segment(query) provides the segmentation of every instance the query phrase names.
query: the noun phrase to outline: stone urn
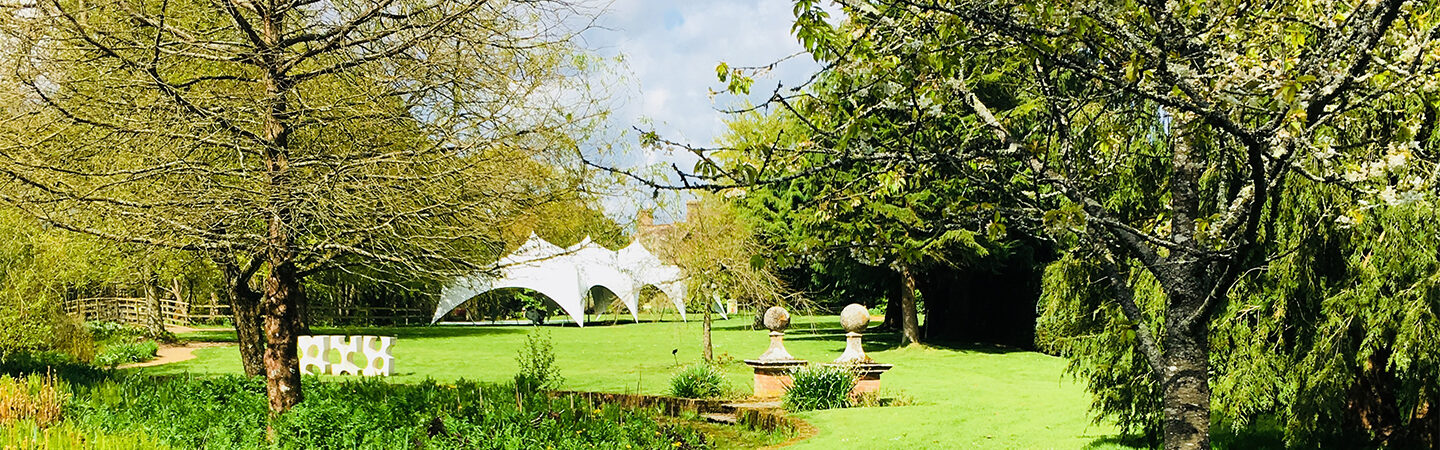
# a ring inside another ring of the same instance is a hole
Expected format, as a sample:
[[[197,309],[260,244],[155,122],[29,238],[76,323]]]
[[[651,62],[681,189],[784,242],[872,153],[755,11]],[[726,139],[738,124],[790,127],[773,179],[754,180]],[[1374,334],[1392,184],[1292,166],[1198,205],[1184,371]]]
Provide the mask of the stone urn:
[[[866,355],[863,348],[862,332],[868,325],[870,318],[868,309],[859,304],[850,304],[843,309],[840,316],[841,327],[846,331],[846,347],[842,355],[832,362],[825,365],[841,367],[851,370],[856,376],[856,383],[850,395],[854,397],[867,393],[877,392],[880,387],[880,375],[894,366],[889,364],[877,364]]]
[[[763,325],[769,330],[770,344],[766,351],[756,359],[744,361],[754,369],[754,396],[760,398],[778,398],[792,382],[791,372],[808,364],[808,361],[796,359],[786,351],[783,343],[784,331],[790,323],[790,315],[784,307],[775,306],[766,310],[763,316]]]

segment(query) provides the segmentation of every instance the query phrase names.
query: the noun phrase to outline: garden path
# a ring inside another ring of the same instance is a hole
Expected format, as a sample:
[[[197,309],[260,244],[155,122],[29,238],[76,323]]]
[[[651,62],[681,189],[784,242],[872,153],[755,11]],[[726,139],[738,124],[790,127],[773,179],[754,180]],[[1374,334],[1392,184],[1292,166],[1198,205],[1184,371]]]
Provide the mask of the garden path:
[[[125,364],[116,367],[119,369],[146,367],[153,366],[195,359],[194,350],[201,348],[223,346],[231,344],[211,342],[193,342],[179,345],[164,345],[158,349],[156,358],[144,362]]]

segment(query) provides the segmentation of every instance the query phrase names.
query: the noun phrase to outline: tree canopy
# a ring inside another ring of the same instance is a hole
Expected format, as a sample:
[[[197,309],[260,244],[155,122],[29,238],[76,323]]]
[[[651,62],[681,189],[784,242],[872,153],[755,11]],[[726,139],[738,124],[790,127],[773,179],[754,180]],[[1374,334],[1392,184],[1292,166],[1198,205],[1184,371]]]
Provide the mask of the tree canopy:
[[[0,198],[53,226],[118,241],[218,255],[245,310],[264,321],[264,356],[272,410],[278,414],[301,400],[295,345],[302,277],[317,271],[356,268],[435,273],[472,271],[499,250],[494,229],[517,210],[543,201],[554,192],[546,167],[572,154],[591,117],[583,100],[557,95],[586,57],[571,43],[578,7],[554,1],[154,2],[37,1],[2,19],[14,89],[6,90],[0,164],[6,179]],[[264,268],[261,292],[249,292],[249,281]],[[237,325],[255,320],[237,316]]]
[[[1068,254],[1061,264],[1087,266],[1087,277],[1056,266],[1046,285],[1050,301],[1072,301],[1082,292],[1092,292],[1113,315],[1092,318],[1115,339],[1083,344],[1110,354],[1103,359],[1080,359],[1094,386],[1135,386],[1145,424],[1160,432],[1168,449],[1208,446],[1215,366],[1229,364],[1218,328],[1258,277],[1310,239],[1284,239],[1278,231],[1300,204],[1318,208],[1307,216],[1339,227],[1362,223],[1386,206],[1422,204],[1433,189],[1431,153],[1440,52],[1433,38],[1435,3],[1409,1],[1252,3],[1219,1],[1079,2],[1064,3],[884,0],[839,2],[847,19],[835,25],[815,1],[796,0],[796,36],[824,67],[813,85],[776,93],[767,105],[794,114],[812,140],[771,140],[738,164],[723,165],[718,156],[704,160],[677,186],[717,189],[782,183],[804,174],[843,174],[852,167],[864,167],[881,193],[890,167],[905,167],[904,174],[939,173],[986,198],[969,206],[993,205],[996,223],[1045,236]],[[1354,195],[1354,202],[1311,202],[1310,185],[1331,186]],[[1137,405],[1097,389],[1097,405],[1111,413]],[[1047,328],[1059,344],[1075,343],[1067,332],[1091,328]],[[947,224],[983,236],[976,224],[947,218]],[[1102,364],[1127,360],[1132,372],[1119,373]],[[1397,417],[1411,417],[1429,408],[1419,401]],[[830,95],[830,80],[859,80]],[[1058,309],[1077,315],[1100,307],[1093,305]],[[730,84],[739,91],[750,85],[744,80]],[[749,76],[743,69],[725,77]],[[800,157],[820,164],[796,164]]]

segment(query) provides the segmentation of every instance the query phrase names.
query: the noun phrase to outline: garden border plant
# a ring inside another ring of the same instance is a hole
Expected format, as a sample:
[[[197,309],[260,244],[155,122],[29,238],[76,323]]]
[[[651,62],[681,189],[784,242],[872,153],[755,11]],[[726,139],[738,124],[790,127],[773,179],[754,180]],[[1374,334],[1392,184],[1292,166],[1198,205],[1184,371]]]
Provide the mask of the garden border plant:
[[[686,398],[713,398],[729,396],[730,390],[723,371],[711,363],[701,363],[684,366],[671,377],[670,384],[670,394],[675,397]]]
[[[856,383],[855,373],[850,369],[838,366],[821,365],[819,366],[807,366],[792,372],[791,381],[786,387],[782,399],[782,403],[786,409],[793,411],[807,411],[849,407],[853,404],[851,393]]]
[[[522,347],[517,351],[516,360],[520,370],[514,375],[514,383],[517,390],[527,392],[551,391],[559,388],[564,382],[564,378],[560,375],[559,368],[556,362],[553,343],[547,332],[537,330],[528,334]]]
[[[310,398],[279,419],[269,420],[263,380],[235,375],[213,377],[179,376],[158,377],[129,374],[74,385],[52,376],[33,375],[17,378],[0,375],[0,399],[27,400],[20,408],[0,401],[0,407],[20,414],[0,422],[0,440],[26,448],[51,442],[75,443],[74,436],[102,436],[134,438],[151,444],[135,448],[289,448],[326,449],[375,448],[526,448],[549,445],[558,448],[704,448],[710,442],[694,425],[665,419],[653,408],[635,408],[597,403],[581,396],[515,395],[513,386],[458,380],[451,385],[428,381],[412,384],[393,384],[377,379],[326,381],[311,376],[304,379]]]

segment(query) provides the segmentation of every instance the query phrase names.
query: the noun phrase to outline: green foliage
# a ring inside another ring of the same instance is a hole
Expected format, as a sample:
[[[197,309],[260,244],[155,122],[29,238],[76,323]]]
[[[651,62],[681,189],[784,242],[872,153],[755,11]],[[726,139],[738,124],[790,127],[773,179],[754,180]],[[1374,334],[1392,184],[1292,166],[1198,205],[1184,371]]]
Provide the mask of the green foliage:
[[[913,264],[966,262],[1003,248],[1004,228],[1000,216],[985,205],[987,193],[956,177],[952,170],[937,166],[875,166],[860,164],[844,164],[845,169],[815,170],[842,162],[838,157],[813,155],[792,158],[778,176],[794,177],[786,181],[751,187],[736,195],[747,216],[756,221],[765,245],[782,251],[774,252],[780,266],[796,266],[822,258],[842,258],[882,267],[895,260]],[[827,121],[819,127],[837,126],[847,120],[848,106],[814,112],[817,116],[801,119],[785,112],[763,117],[756,113],[732,119],[726,142],[737,150],[720,156],[730,170],[754,170],[760,160],[775,156],[775,145],[836,145],[835,137],[800,126],[800,121]],[[827,100],[854,93],[848,83],[864,84],[869,81],[828,78],[815,93]],[[868,122],[852,126],[861,127],[866,146],[904,132],[891,128],[893,124]],[[818,100],[812,107],[825,108],[830,104]]]
[[[0,216],[0,360],[15,352],[62,351],[83,360],[91,359],[94,351],[91,339],[79,322],[64,313],[63,304],[67,287],[92,283],[109,277],[113,269],[105,265],[106,251],[92,240],[45,230],[31,221],[26,220],[7,209]]]
[[[513,220],[511,224],[511,232],[507,237],[511,245],[521,245],[531,232],[550,242],[563,247],[577,243],[588,237],[601,246],[612,249],[619,249],[629,244],[630,236],[617,222],[605,215],[604,210],[592,200],[588,200],[575,191],[563,191],[550,201],[533,208]]]
[[[1095,423],[1114,420],[1125,434],[1133,434],[1153,443],[1160,437],[1160,390],[1149,375],[1151,370],[1136,344],[1135,332],[1110,295],[1108,281],[1093,274],[1098,272],[1093,263],[1074,254],[1067,254],[1046,267],[1042,280],[1041,310],[1036,327],[1036,343],[1042,350],[1069,358],[1068,371],[1085,381],[1090,392]],[[1145,311],[1159,311],[1163,301],[1158,286],[1144,271],[1132,270],[1137,301]]]
[[[792,411],[804,411],[851,407],[850,393],[856,382],[855,374],[850,370],[840,367],[822,365],[805,367],[792,372],[792,382],[786,389],[783,398],[784,407]]]
[[[771,114],[749,113],[732,118],[725,142],[735,150],[716,156],[733,172],[755,171],[768,166],[780,180],[737,190],[734,202],[754,225],[760,244],[769,250],[764,258],[790,285],[836,307],[857,301],[872,304],[900,287],[895,264],[906,264],[915,269],[964,267],[979,271],[995,267],[1026,235],[1013,233],[997,207],[998,191],[967,180],[957,168],[943,164],[862,163],[848,160],[856,152],[867,155],[887,152],[884,146],[922,147],[951,139],[947,133],[917,134],[898,123],[909,114],[859,118],[852,102],[876,101],[880,93],[865,87],[884,83],[885,71],[858,71],[823,75],[813,91],[814,98],[797,105],[797,112],[785,110]],[[850,145],[844,152],[807,151],[813,148],[833,148]],[[828,130],[842,127],[849,137]]]
[[[94,365],[102,367],[111,367],[122,364],[149,361],[157,356],[158,344],[152,340],[142,340],[138,341],[118,342],[107,345],[95,356]]]
[[[1090,385],[1096,409],[1137,434],[1158,434],[1161,396],[1171,412],[1166,445],[1207,444],[1209,413],[1184,414],[1184,402],[1216,407],[1241,427],[1273,414],[1282,417],[1293,444],[1355,446],[1334,433],[1373,437],[1363,445],[1440,446],[1440,395],[1432,363],[1437,357],[1435,334],[1434,253],[1434,223],[1436,82],[1440,48],[1432,37],[1435,2],[1282,2],[1256,8],[1247,3],[1181,0],[1159,10],[1133,2],[945,2],[934,6],[884,0],[844,2],[845,21],[827,21],[814,1],[795,1],[795,35],[825,66],[812,92],[776,100],[817,130],[794,143],[773,136],[751,147],[746,165],[807,166],[806,155],[828,154],[840,169],[823,171],[844,182],[860,166],[875,180],[858,180],[859,193],[816,198],[863,208],[868,197],[890,193],[889,172],[913,177],[932,169],[940,182],[966,181],[934,228],[968,230],[980,237],[987,210],[1003,217],[990,223],[1046,235],[1070,256],[1047,269],[1040,344],[1075,361],[1071,370]],[[845,222],[891,221],[890,229],[913,228],[927,217],[907,196],[927,189],[900,183],[885,206],[857,216],[834,215]],[[1345,187],[1317,196],[1313,181]],[[1408,69],[1375,63],[1408,60]],[[1396,211],[1421,203],[1425,213]]]
[[[1368,207],[1364,221],[1339,220],[1323,206],[1353,204],[1352,193],[1323,186],[1301,185],[1292,208],[1283,209],[1274,231],[1277,246],[1294,249],[1271,262],[1267,271],[1242,283],[1211,338],[1227,351],[1215,358],[1214,367],[1223,374],[1214,384],[1218,410],[1235,419],[1236,428],[1262,421],[1273,414],[1291,444],[1340,443],[1357,446],[1382,444],[1396,447],[1425,446],[1425,434],[1440,433],[1432,405],[1440,404],[1440,344],[1433,338],[1440,333],[1440,256],[1433,250],[1440,228],[1435,218],[1440,211],[1432,201]]]
[[[480,384],[462,380],[446,386],[430,381],[413,384],[393,384],[373,379],[332,383],[306,379],[306,400],[274,422],[268,422],[263,382],[238,376],[199,378],[186,376],[163,378],[135,376],[75,387],[64,426],[101,434],[122,435],[142,431],[157,443],[176,448],[243,448],[325,449],[434,448],[525,448],[552,446],[558,448],[645,448],[704,447],[704,436],[686,427],[657,424],[647,412],[592,404],[586,401],[537,395],[517,399],[513,386]],[[267,425],[273,429],[274,443],[267,441]]]
[[[157,354],[159,347],[156,340],[147,338],[147,330],[139,326],[110,322],[87,322],[84,327],[94,338],[98,351],[92,363],[99,367],[112,367],[122,364],[147,361],[154,358]],[[166,332],[170,340],[175,340],[174,335]]]
[[[670,384],[670,395],[685,398],[711,398],[724,396],[727,392],[727,383],[723,372],[714,365],[706,363],[701,363],[685,367],[671,377]]]
[[[39,448],[49,450],[158,450],[170,448],[159,444],[142,432],[136,431],[113,433],[78,427],[67,421],[55,426],[42,427],[32,422],[27,421],[0,426],[0,443],[11,445],[23,445],[18,448]]]
[[[575,187],[555,175],[600,112],[585,110],[590,96],[578,80],[586,65],[569,29],[582,10],[559,3],[413,1],[378,8],[344,2],[328,3],[319,10],[298,2],[226,12],[204,2],[180,0],[159,5],[111,1],[89,4],[61,1],[22,15],[0,14],[0,40],[19,50],[0,53],[14,69],[0,87],[3,196],[21,215],[63,229],[156,249],[184,249],[202,257],[266,260],[264,275],[283,310],[294,312],[304,305],[302,277],[336,269],[361,274],[463,276],[493,262],[504,241],[498,231],[516,215]],[[270,370],[271,383],[289,387],[275,392],[277,414],[302,398],[294,371]],[[163,51],[193,35],[228,41],[210,54]],[[271,337],[295,335],[303,321],[286,319]],[[37,79],[52,80],[38,98],[33,87]],[[249,22],[276,27],[261,33],[250,32]],[[32,302],[0,303],[0,312]],[[541,95],[575,88],[576,96]],[[34,342],[29,348],[57,348],[52,342]],[[0,330],[11,329],[7,316],[0,313]],[[63,48],[40,44],[60,41],[77,43]],[[136,58],[147,59],[150,69],[137,69]],[[279,355],[283,363],[293,364],[293,352]],[[69,40],[76,36],[105,36],[99,40]],[[250,271],[233,286],[252,282]]]
[[[96,342],[103,342],[119,340],[131,340],[144,335],[144,330],[140,327],[132,325],[115,322],[97,321],[85,322],[84,327]]]
[[[533,323],[537,325],[542,324],[550,312],[544,298],[534,293],[516,290],[511,294],[520,306],[520,311],[525,312],[527,316],[534,317]]]
[[[0,294],[0,359],[15,353],[28,352],[60,351],[73,355],[77,358],[88,360],[94,357],[94,345],[78,321],[65,314],[58,300],[48,299],[37,299],[32,303],[27,304],[25,300],[7,298]]]
[[[1427,429],[1424,405],[1438,401],[1433,381],[1440,376],[1440,349],[1432,337],[1440,332],[1440,266],[1431,244],[1440,234],[1436,206],[1427,202],[1370,208],[1364,221],[1353,225],[1329,213],[1353,200],[1342,189],[1302,184],[1272,231],[1276,246],[1289,250],[1235,286],[1232,299],[1211,327],[1214,408],[1230,432],[1251,433],[1253,428],[1278,430],[1288,445],[1305,446],[1342,443],[1348,446],[1374,446],[1383,438],[1391,446],[1409,446]],[[1036,342],[1046,350],[1072,359],[1069,369],[1088,383],[1097,420],[1113,417],[1124,430],[1153,440],[1158,436],[1160,423],[1159,390],[1147,373],[1150,369],[1137,349],[1135,331],[1108,293],[1110,281],[1099,275],[1093,261],[1069,254],[1047,267]],[[1152,276],[1136,268],[1131,271],[1137,304],[1160,330],[1159,313],[1165,300]],[[1380,434],[1386,424],[1399,426],[1387,435]],[[1365,413],[1371,427],[1360,421]]]
[[[43,375],[54,375],[61,379],[76,382],[88,382],[103,379],[109,375],[108,371],[77,359],[72,355],[64,352],[35,352],[13,353],[0,359],[0,376],[6,376],[19,377],[38,374]]]
[[[564,382],[555,359],[553,344],[548,334],[537,330],[528,334],[524,343],[517,352],[516,361],[519,366],[519,371],[514,376],[514,381],[516,388],[526,392],[533,392],[553,390],[559,388]]]
[[[104,342],[113,338],[110,333],[121,332],[119,324],[97,325],[83,324],[65,312],[65,302],[89,297],[139,295],[144,288],[136,285],[136,280],[179,280],[200,290],[212,288],[214,275],[207,264],[183,252],[168,251],[134,252],[125,246],[112,244],[95,238],[41,225],[13,209],[4,209],[0,217],[0,359],[9,353],[59,351],[69,353],[81,360],[90,360],[97,352],[93,341]]]
[[[136,342],[147,339],[152,339],[158,342],[171,343],[178,342],[178,338],[175,334],[168,331],[163,331],[157,335],[153,335],[144,327],[136,325],[111,322],[86,322],[85,327],[99,347],[103,347],[110,344]]]

